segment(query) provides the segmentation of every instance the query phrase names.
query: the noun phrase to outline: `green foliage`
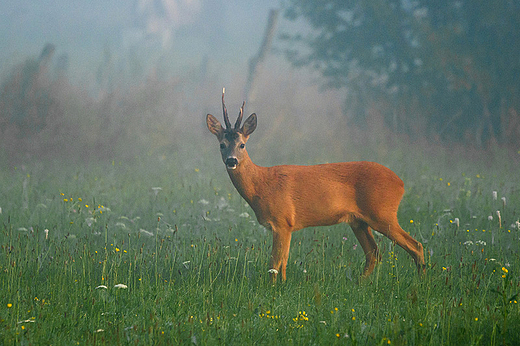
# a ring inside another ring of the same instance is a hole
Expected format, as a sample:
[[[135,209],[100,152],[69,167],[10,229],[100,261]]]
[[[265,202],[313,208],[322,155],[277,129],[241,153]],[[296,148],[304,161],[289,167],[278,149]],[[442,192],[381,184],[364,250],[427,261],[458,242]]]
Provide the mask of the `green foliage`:
[[[401,345],[434,344],[473,345],[516,344],[520,331],[518,225],[519,196],[508,177],[494,177],[483,172],[447,173],[441,176],[432,169],[402,172],[407,189],[398,215],[403,228],[424,244],[428,268],[426,274],[420,279],[408,254],[383,237],[376,237],[384,258],[369,279],[359,281],[365,257],[347,225],[305,229],[294,234],[287,272],[287,283],[269,284],[268,265],[271,237],[254,219],[253,213],[236,192],[221,167],[213,167],[218,160],[204,158],[205,164],[181,155],[158,160],[151,156],[132,161],[115,161],[84,166],[49,164],[4,168],[0,173],[4,188],[0,193],[0,343],[5,344],[194,344],[386,344]]]
[[[346,106],[360,122],[366,121],[367,104],[380,103],[387,126],[415,137],[417,129],[446,140],[470,140],[479,144],[495,139],[503,143],[516,145],[520,127],[516,119],[520,105],[518,95],[520,87],[517,76],[520,70],[518,57],[519,37],[514,34],[520,30],[520,8],[517,2],[505,1],[419,1],[407,2],[395,0],[346,1],[338,0],[318,1],[286,1],[286,18],[294,21],[302,19],[314,28],[305,37],[300,33],[282,35],[292,46],[288,51],[288,57],[296,66],[309,65],[319,70],[326,79],[329,87],[347,87],[350,95]]]

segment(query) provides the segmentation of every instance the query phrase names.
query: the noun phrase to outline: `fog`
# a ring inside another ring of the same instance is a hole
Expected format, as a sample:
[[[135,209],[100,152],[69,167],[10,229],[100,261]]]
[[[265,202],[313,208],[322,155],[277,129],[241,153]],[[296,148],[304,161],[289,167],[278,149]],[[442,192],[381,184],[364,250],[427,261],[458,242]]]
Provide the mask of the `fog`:
[[[221,119],[220,99],[222,87],[226,87],[226,101],[230,115],[236,116],[242,100],[246,100],[246,114],[257,112],[259,123],[251,148],[260,164],[310,163],[366,159],[397,165],[412,144],[417,151],[417,158],[441,154],[444,160],[450,161],[450,152],[458,151],[460,155],[473,160],[501,147],[515,161],[519,125],[514,122],[516,103],[509,108],[509,96],[498,93],[495,99],[484,92],[485,80],[472,72],[470,81],[451,72],[443,72],[450,83],[459,78],[476,85],[462,91],[469,95],[458,95],[460,88],[445,87],[451,98],[439,108],[437,99],[445,100],[444,94],[432,95],[439,82],[429,82],[424,71],[432,52],[410,38],[409,47],[421,50],[411,65],[401,64],[393,58],[381,69],[374,57],[387,49],[369,38],[382,36],[376,29],[369,27],[348,43],[360,52],[367,48],[369,58],[365,64],[361,53],[341,71],[337,56],[319,45],[334,35],[323,36],[307,47],[299,42],[300,53],[314,48],[313,59],[302,63],[287,53],[295,47],[293,38],[322,30],[312,12],[291,14],[291,2],[267,1],[176,0],[50,1],[8,0],[0,3],[0,56],[2,160],[13,163],[45,158],[106,159],[186,151],[187,143],[198,143],[200,153],[214,154],[215,142],[205,127],[205,114],[212,113]],[[418,21],[427,19],[438,25],[435,8],[414,8],[409,4],[401,10]],[[339,18],[348,24],[355,14],[340,11],[324,16],[325,22]],[[443,47],[432,51],[444,62]],[[320,57],[320,51],[330,55],[330,65]],[[463,106],[479,104],[476,100],[488,100],[478,108]],[[430,65],[443,71],[451,71],[435,62]],[[507,118],[512,126],[508,127],[499,121]],[[423,94],[410,92],[422,88],[426,90]],[[394,80],[395,71],[405,71]]]
[[[56,55],[67,54],[70,59],[70,75],[79,81],[93,82],[95,78],[93,74],[107,48],[111,51],[118,67],[124,70],[129,56],[134,55],[148,72],[151,68],[160,66],[172,74],[201,63],[206,55],[219,67],[220,74],[224,76],[244,68],[261,41],[269,10],[279,6],[278,0],[258,1],[159,0],[105,1],[13,1],[9,0],[0,4],[0,29],[2,33],[1,70],[29,56],[37,55],[46,42],[56,45]]]

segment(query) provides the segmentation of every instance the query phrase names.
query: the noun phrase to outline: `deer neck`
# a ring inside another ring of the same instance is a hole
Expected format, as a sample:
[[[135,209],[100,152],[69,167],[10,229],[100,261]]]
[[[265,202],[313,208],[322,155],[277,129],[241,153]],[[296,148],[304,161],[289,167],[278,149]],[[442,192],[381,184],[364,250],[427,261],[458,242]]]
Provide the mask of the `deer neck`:
[[[246,153],[235,170],[227,170],[233,184],[242,197],[251,205],[254,200],[254,198],[257,194],[259,184],[261,184],[263,180],[263,172],[265,168],[254,164],[247,153]]]

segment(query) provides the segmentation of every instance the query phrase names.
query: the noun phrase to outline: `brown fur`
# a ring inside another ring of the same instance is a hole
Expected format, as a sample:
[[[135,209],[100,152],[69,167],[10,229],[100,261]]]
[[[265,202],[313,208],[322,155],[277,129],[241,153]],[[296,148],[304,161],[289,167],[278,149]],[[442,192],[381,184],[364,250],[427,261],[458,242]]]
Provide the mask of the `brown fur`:
[[[280,271],[282,280],[286,280],[286,269],[292,232],[311,226],[326,226],[344,222],[349,224],[365,252],[366,262],[363,275],[368,277],[381,256],[371,231],[373,229],[383,234],[403,248],[412,256],[420,273],[424,266],[423,246],[400,227],[397,220],[397,211],[404,191],[403,182],[393,171],[377,163],[371,162],[346,162],[307,166],[285,165],[270,167],[257,166],[251,160],[244,146],[256,126],[256,115],[252,114],[240,129],[230,131],[237,133],[236,137],[227,135],[230,129],[224,130],[218,121],[211,115],[207,116],[208,129],[220,140],[222,158],[224,162],[230,157],[236,158],[238,163],[234,169],[228,169],[228,173],[236,189],[252,208],[259,222],[273,232],[273,241],[270,268],[276,270],[271,279],[276,280],[276,272]]]

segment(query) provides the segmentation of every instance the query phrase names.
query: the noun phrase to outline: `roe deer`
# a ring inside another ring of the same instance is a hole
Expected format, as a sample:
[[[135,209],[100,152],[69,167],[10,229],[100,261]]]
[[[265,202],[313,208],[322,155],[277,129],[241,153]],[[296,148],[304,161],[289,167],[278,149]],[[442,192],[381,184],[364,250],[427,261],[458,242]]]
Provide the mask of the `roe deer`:
[[[257,117],[255,113],[251,114],[241,126],[245,101],[240,109],[239,116],[232,128],[224,101],[224,88],[221,101],[226,129],[213,115],[208,114],[206,120],[209,131],[218,137],[221,154],[232,182],[240,194],[244,198],[254,211],[259,223],[272,231],[273,241],[270,267],[271,279],[275,282],[279,269],[284,282],[286,278],[286,270],[292,233],[305,227],[333,225],[344,222],[349,224],[364,251],[366,258],[363,276],[370,275],[376,264],[381,258],[371,229],[382,233],[409,253],[416,263],[419,273],[424,270],[424,261],[423,246],[400,227],[397,218],[397,211],[404,191],[403,182],[393,171],[377,163],[371,162],[350,162],[323,164],[307,166],[287,165],[268,167],[258,166],[252,162],[244,146],[257,125]]]

